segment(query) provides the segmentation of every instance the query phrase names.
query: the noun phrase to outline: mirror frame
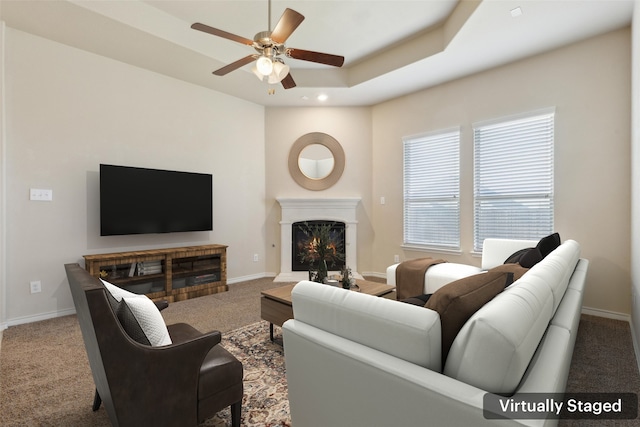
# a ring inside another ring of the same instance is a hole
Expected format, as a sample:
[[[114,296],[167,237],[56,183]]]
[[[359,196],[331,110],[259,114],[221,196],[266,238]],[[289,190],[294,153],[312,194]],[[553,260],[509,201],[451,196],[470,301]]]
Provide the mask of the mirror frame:
[[[289,153],[288,165],[290,174],[296,183],[306,189],[316,191],[327,189],[334,185],[340,178],[344,170],[345,160],[344,150],[338,141],[334,138],[327,134],[319,132],[312,132],[302,136],[295,141]],[[329,149],[333,156],[334,160],[334,165],[333,169],[326,177],[319,179],[308,178],[299,168],[299,157],[303,149],[312,144],[319,144],[324,146]]]

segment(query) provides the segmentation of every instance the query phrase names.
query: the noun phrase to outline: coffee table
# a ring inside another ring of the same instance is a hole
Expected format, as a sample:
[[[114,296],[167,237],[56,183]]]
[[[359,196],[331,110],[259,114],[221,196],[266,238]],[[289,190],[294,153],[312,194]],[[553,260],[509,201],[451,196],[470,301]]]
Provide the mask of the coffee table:
[[[270,323],[270,340],[274,341],[273,330],[274,324],[281,327],[285,321],[293,318],[291,292],[295,284],[288,284],[280,287],[262,291],[261,294],[261,318]],[[356,283],[359,287],[361,293],[377,296],[388,297],[392,297],[395,286],[389,285],[382,283],[364,280],[356,280]]]

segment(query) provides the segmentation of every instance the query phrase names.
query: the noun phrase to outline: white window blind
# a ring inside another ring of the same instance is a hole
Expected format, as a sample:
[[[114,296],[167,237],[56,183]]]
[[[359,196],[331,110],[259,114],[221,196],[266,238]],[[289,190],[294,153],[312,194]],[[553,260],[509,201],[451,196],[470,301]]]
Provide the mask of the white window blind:
[[[441,249],[456,250],[460,248],[460,213],[459,190],[460,172],[459,161],[460,129],[455,129],[424,135],[403,138],[404,154],[404,245]]]
[[[547,111],[529,117],[474,126],[474,250],[480,252],[485,238],[537,239],[553,233],[553,162],[554,140],[554,111]]]

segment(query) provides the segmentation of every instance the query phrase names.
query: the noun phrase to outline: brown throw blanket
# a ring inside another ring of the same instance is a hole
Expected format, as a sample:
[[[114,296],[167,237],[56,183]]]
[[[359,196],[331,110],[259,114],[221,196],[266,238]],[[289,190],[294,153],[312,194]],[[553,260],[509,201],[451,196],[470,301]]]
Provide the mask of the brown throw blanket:
[[[400,300],[424,294],[424,279],[426,271],[430,266],[437,264],[447,262],[444,260],[427,257],[418,259],[408,260],[400,263],[396,269],[396,284],[397,300]]]

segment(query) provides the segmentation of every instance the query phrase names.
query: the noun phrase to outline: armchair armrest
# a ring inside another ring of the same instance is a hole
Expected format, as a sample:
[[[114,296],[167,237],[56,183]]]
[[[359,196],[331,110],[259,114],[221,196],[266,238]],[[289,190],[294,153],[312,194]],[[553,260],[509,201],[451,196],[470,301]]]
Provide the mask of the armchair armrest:
[[[159,301],[154,301],[154,303],[158,309],[160,311],[161,311],[168,307],[169,304],[167,300],[161,300]]]

